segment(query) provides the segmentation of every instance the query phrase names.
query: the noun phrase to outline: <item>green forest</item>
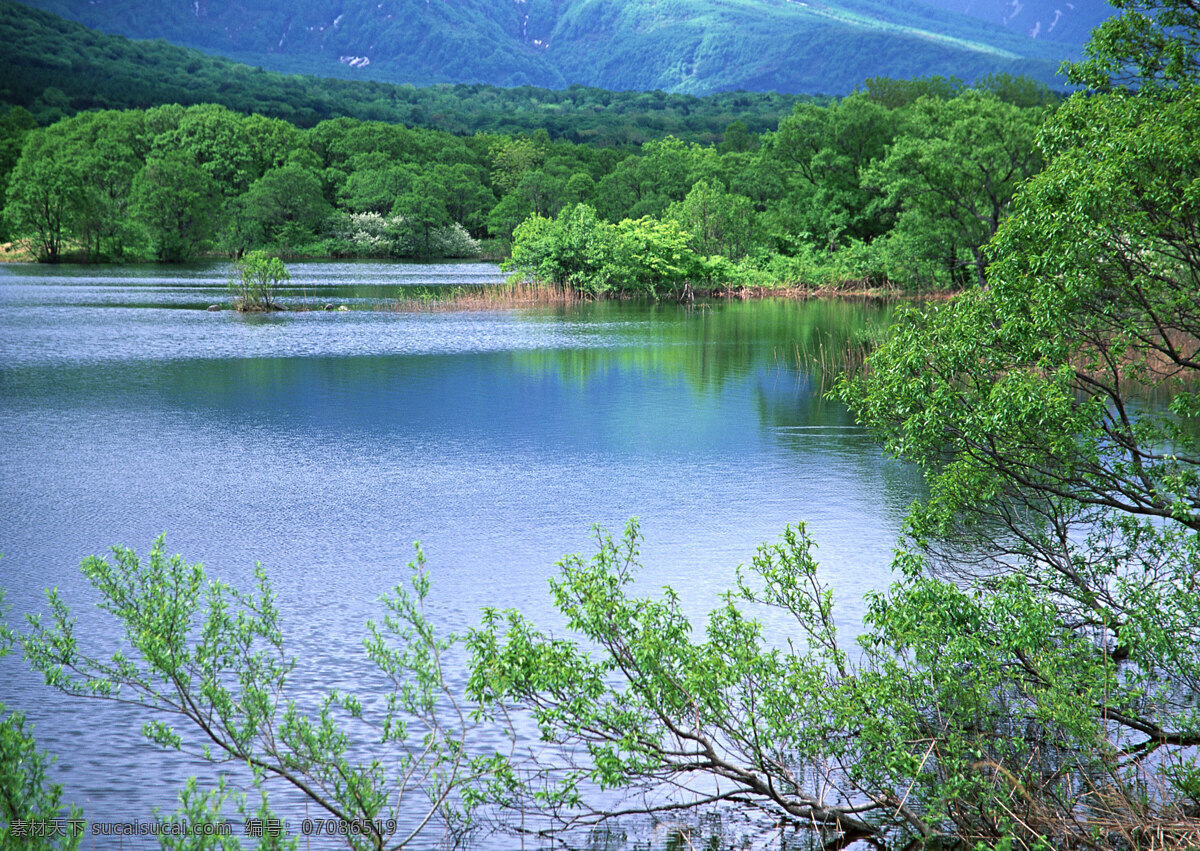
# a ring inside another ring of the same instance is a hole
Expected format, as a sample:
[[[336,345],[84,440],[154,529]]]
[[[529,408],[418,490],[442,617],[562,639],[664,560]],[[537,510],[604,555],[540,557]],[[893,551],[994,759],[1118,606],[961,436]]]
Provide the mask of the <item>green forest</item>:
[[[275,70],[426,85],[437,83],[482,83],[562,89],[572,82],[609,89],[705,94],[737,89],[835,95],[847,94],[867,76],[957,75],[971,81],[991,73],[1023,74],[1050,83],[1061,60],[1076,57],[1083,40],[1079,27],[1070,35],[1070,23],[1077,15],[1098,22],[1108,11],[1098,0],[1077,0],[1058,15],[1045,20],[1044,37],[1032,38],[1028,27],[1010,28],[969,15],[970,3],[959,9],[873,0],[833,0],[819,4],[733,0],[543,0],[498,3],[488,0],[429,3],[419,0],[291,0],[285,5],[265,0],[206,0],[202,3],[162,3],[155,0],[27,0],[29,4],[90,26],[134,38],[161,38]]]
[[[684,287],[865,285],[919,290],[955,287],[982,280],[985,245],[1003,221],[1016,188],[1042,166],[1035,131],[1059,100],[1046,88],[1026,79],[996,75],[971,88],[949,79],[869,80],[861,92],[832,103],[798,102],[773,130],[757,133],[738,119],[725,126],[719,142],[704,144],[667,135],[636,146],[607,146],[553,138],[547,131],[457,133],[340,116],[304,129],[281,119],[210,104],[80,112],[40,128],[24,107],[12,107],[0,121],[0,186],[5,186],[4,234],[42,262],[184,261],[206,255],[237,256],[264,249],[285,257],[509,257],[516,273],[594,295],[621,290],[658,294]]]
[[[508,88],[474,83],[420,87],[279,73],[161,41],[136,41],[100,32],[10,0],[0,2],[0,109],[18,105],[29,110],[41,126],[85,110],[144,108],[173,103],[184,105],[220,104],[242,114],[257,113],[308,128],[326,119],[348,117],[445,130],[462,136],[482,131],[515,134],[543,129],[552,137],[605,146],[634,145],[668,135],[703,143],[719,141],[725,127],[737,119],[754,133],[772,129],[802,96],[767,92],[732,91],[700,97],[656,91],[619,92],[577,85],[556,89],[521,86]]]

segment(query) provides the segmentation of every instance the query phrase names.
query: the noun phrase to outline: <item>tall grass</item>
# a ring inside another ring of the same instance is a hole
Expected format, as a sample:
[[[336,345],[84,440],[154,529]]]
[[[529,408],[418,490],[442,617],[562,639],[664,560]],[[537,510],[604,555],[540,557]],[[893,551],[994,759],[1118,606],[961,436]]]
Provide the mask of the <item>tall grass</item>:
[[[566,305],[581,302],[581,296],[571,288],[553,285],[520,282],[478,286],[418,287],[409,288],[403,298],[387,299],[375,305],[377,311],[398,312],[444,312]]]
[[[805,338],[793,344],[791,351],[775,352],[776,361],[785,358],[799,370],[814,373],[819,376],[821,391],[831,386],[842,376],[859,376],[866,371],[868,357],[886,340],[887,328],[880,326],[869,327],[851,337],[839,338],[831,334]]]

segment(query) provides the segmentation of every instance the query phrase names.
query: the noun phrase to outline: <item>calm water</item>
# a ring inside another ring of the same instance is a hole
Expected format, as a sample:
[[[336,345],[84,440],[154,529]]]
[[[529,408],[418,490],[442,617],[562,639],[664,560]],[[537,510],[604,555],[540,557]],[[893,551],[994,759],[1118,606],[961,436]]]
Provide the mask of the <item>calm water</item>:
[[[413,541],[422,541],[434,576],[434,620],[447,630],[472,626],[484,605],[517,607],[548,628],[563,629],[548,600],[547,581],[563,553],[588,551],[591,523],[617,528],[639,516],[645,537],[642,590],[674,586],[697,623],[731,581],[735,567],[792,521],[807,520],[850,629],[859,620],[863,591],[884,586],[898,526],[919,485],[914,472],[883,457],[842,407],[821,398],[820,377],[797,369],[795,351],[830,344],[887,319],[883,308],[831,303],[732,303],[691,310],[669,305],[600,304],[553,310],[404,314],[369,309],[408,286],[497,281],[494,265],[294,264],[286,302],[347,304],[350,312],[295,312],[255,318],[201,309],[227,300],[225,266],[106,268],[0,266],[0,576],[12,615],[45,610],[43,589],[55,585],[79,615],[79,633],[102,649],[115,648],[114,626],[95,610],[78,561],[119,542],[143,551],[164,531],[168,547],[230,582],[245,585],[257,560],[267,568],[278,593],[287,637],[309,685],[352,686],[370,676],[361,648],[364,620],[379,614],[376,598],[405,577]],[[138,711],[59,697],[10,657],[0,662],[0,701],[27,712],[43,745],[59,757],[53,775],[94,821],[149,819],[153,808],[175,809],[175,788],[200,766],[143,743]]]

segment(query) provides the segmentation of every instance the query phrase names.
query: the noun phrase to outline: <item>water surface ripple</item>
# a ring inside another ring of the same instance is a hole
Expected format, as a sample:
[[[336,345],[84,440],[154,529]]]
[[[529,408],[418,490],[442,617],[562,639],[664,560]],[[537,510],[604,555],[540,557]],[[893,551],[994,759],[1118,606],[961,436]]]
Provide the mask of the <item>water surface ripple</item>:
[[[828,303],[748,302],[689,309],[668,305],[603,304],[531,311],[395,313],[370,308],[414,285],[473,284],[502,280],[495,265],[295,264],[286,300],[294,306],[335,302],[355,309],[249,317],[201,309],[227,300],[225,265],[109,269],[0,265],[0,494],[0,577],[12,615],[46,610],[42,590],[55,585],[79,615],[79,634],[98,648],[116,649],[119,632],[94,607],[78,561],[119,542],[143,551],[164,531],[170,551],[204,562],[213,575],[245,587],[260,561],[274,581],[306,701],[329,685],[370,690],[377,681],[360,647],[366,619],[379,616],[378,596],[405,578],[414,540],[422,540],[434,575],[433,618],[446,630],[476,625],[482,606],[515,606],[550,629],[564,629],[549,605],[547,581],[563,553],[589,551],[592,523],[618,528],[637,515],[645,535],[642,592],[673,585],[697,625],[759,543],[776,538],[788,521],[807,520],[850,629],[862,615],[861,593],[885,585],[898,524],[919,486],[913,471],[885,459],[843,408],[822,398],[820,377],[796,367],[795,352],[843,339],[887,318],[882,308]],[[10,657],[0,662],[0,702],[27,713],[43,746],[59,756],[53,775],[93,821],[149,819],[154,807],[171,812],[177,786],[200,766],[144,743],[138,710],[60,697]],[[297,823],[304,814],[284,795],[283,814]],[[786,623],[769,625],[782,640]]]

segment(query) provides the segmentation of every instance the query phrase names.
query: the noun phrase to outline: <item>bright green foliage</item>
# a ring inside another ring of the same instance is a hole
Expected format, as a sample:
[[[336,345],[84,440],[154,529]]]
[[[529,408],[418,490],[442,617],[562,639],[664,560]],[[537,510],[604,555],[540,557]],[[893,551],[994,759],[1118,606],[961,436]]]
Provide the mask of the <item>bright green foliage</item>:
[[[598,209],[612,222],[621,219],[661,215],[672,202],[682,201],[696,181],[701,178],[714,157],[715,151],[670,137],[644,145],[640,156],[626,158],[598,183],[597,190]]]
[[[1004,219],[1017,187],[1041,168],[1042,160],[1033,140],[1044,113],[1038,109],[1022,109],[987,94],[969,90],[949,100],[921,97],[905,111],[906,128],[884,156],[862,178],[863,185],[873,187],[882,194],[882,205],[899,211],[896,225],[887,238],[909,271],[901,277],[912,284],[923,279],[942,284],[983,284],[987,262],[983,249]]]
[[[281,258],[272,256],[261,250],[256,250],[248,253],[233,264],[232,275],[229,286],[237,310],[242,312],[255,311],[268,311],[277,309],[276,297],[279,287],[291,279]]]
[[[226,780],[222,775],[216,789],[202,790],[194,777],[188,779],[179,793],[180,807],[165,818],[156,812],[161,822],[180,825],[210,825],[225,822],[229,817],[228,806],[234,804],[243,822],[251,818],[263,821],[278,818],[270,808],[265,791],[260,789],[260,804],[252,811],[248,808],[245,794],[228,787]],[[241,830],[234,829],[229,835],[181,834],[177,836],[168,834],[161,835],[159,843],[162,851],[242,851]],[[298,851],[300,838],[279,835],[266,831],[251,847],[252,851]]]
[[[601,275],[618,289],[646,294],[658,294],[668,290],[675,290],[690,282],[698,280],[703,274],[700,257],[691,249],[690,235],[671,219],[660,221],[645,217],[635,220],[625,219],[613,227],[612,255]]]
[[[832,250],[854,238],[867,240],[885,231],[889,221],[871,205],[879,193],[863,186],[863,175],[872,161],[882,158],[897,131],[897,116],[864,94],[856,94],[824,109],[808,103],[797,105],[792,115],[780,122],[779,131],[768,139],[763,151],[763,163],[781,174],[785,182],[781,196],[769,209],[781,245],[788,241],[786,234],[804,234],[818,246]]]
[[[1036,601],[1040,616],[1019,607],[1010,629],[1028,631],[1043,623],[1052,632],[1029,647],[1004,647],[997,658],[1007,685],[1027,678],[1047,689],[1087,671],[1060,700],[1066,732],[1047,738],[1039,727],[1012,731],[1040,763],[1050,742],[1069,744],[1028,778],[1017,775],[1035,821],[1024,820],[1057,845],[1144,847],[1166,826],[1166,844],[1195,845],[1198,832],[1200,716],[1194,697],[1200,684],[1200,514],[1200,252],[1200,141],[1200,93],[1190,84],[1074,96],[1040,133],[1047,168],[1022,187],[989,249],[988,289],[964,294],[940,309],[909,310],[868,364],[865,376],[843,384],[840,393],[894,453],[922,465],[932,494],[910,517],[911,545],[924,555],[902,563],[913,578],[952,573],[990,607],[1015,598]],[[1037,696],[1038,720],[1057,709]],[[992,708],[1009,713],[1011,701],[991,698]],[[1081,799],[1092,809],[1084,818],[1073,806]],[[965,629],[944,632],[953,642]]]
[[[12,175],[7,210],[14,236],[32,241],[37,258],[52,262],[62,259],[77,242],[83,249],[85,260],[121,259],[128,241],[138,240],[128,218],[131,185],[144,155],[142,120],[136,113],[101,112],[77,115],[29,137]]]
[[[880,171],[925,183],[930,195],[956,187],[964,209],[991,185],[1015,193],[1007,222],[998,203],[973,214],[992,231],[986,284],[941,307],[909,308],[860,376],[838,391],[891,452],[921,465],[931,496],[912,511],[893,589],[872,596],[859,651],[853,656],[836,643],[828,591],[817,580],[808,542],[796,532],[761,553],[739,585],[740,603],[779,607],[796,621],[786,651],[771,646],[733,597],[709,617],[703,639],[692,631],[669,589],[662,600],[633,599],[625,592],[636,561],[636,529],[620,543],[603,536],[595,559],[566,559],[553,593],[580,642],[544,635],[520,614],[491,612],[473,638],[473,694],[482,701],[513,701],[535,713],[548,744],[540,800],[561,802],[567,822],[603,820],[588,784],[631,789],[628,812],[732,800],[845,839],[872,837],[902,845],[907,838],[972,847],[1130,849],[1200,845],[1200,585],[1200,193],[1200,91],[1182,84],[1071,98],[1040,134],[1046,170],[1015,190],[1015,156],[957,125],[995,122],[1012,108],[992,96],[972,94],[912,104],[912,121],[942,128],[919,137],[943,153],[922,159],[917,141],[898,140]]]
[[[294,146],[297,135],[295,128],[281,121],[257,116],[246,117],[213,103],[188,108],[177,115],[177,120],[160,127],[154,136],[151,148],[151,155],[180,155],[203,170],[226,197],[245,193],[253,181],[270,169],[284,164],[288,150]]]
[[[0,847],[7,849],[67,850],[79,848],[84,834],[83,813],[76,808],[61,804],[61,788],[47,780],[47,771],[53,760],[40,750],[21,713],[12,713],[0,718],[0,820]],[[32,823],[45,824],[61,819],[64,835],[51,838],[35,834]],[[0,713],[5,713],[5,707],[0,703]]]
[[[298,165],[290,164],[269,171],[252,184],[241,200],[250,221],[257,229],[267,244],[297,245],[310,241],[332,211],[323,194],[319,178],[310,170]]]
[[[597,296],[620,285],[609,278],[609,267],[613,251],[614,236],[612,226],[598,218],[594,208],[581,204],[562,211],[555,220],[533,215],[521,224],[514,233],[512,255],[504,268],[539,281],[568,286]]]
[[[38,260],[54,263],[62,259],[66,241],[72,232],[72,221],[81,202],[82,192],[80,176],[74,165],[67,141],[62,134],[51,130],[34,130],[28,136],[20,158],[10,179],[5,209],[8,226],[14,237],[31,240]]]
[[[369,166],[360,159],[352,166],[354,170],[347,178],[339,194],[339,201],[351,212],[371,212],[386,214],[391,212],[398,196],[410,190],[415,177],[415,169],[408,165],[385,165],[381,163],[376,168],[371,160]]]
[[[490,151],[493,184],[500,193],[507,194],[516,188],[527,174],[537,169],[544,162],[546,153],[544,144],[529,138],[502,138],[494,142]]]
[[[99,595],[99,606],[123,627],[124,645],[110,656],[94,655],[77,638],[67,604],[51,590],[49,624],[32,617],[29,633],[21,637],[28,661],[54,687],[70,695],[140,704],[154,714],[142,730],[151,741],[169,750],[184,750],[215,764],[241,764],[260,778],[273,778],[293,786],[326,814],[362,828],[345,839],[349,848],[378,851],[428,843],[426,828],[455,833],[471,828],[472,785],[495,766],[492,758],[473,760],[465,747],[471,732],[487,716],[472,716],[443,680],[443,659],[458,639],[437,636],[423,612],[430,582],[419,550],[408,589],[400,586],[383,599],[384,619],[367,625],[366,653],[378,668],[382,690],[369,701],[333,691],[308,710],[289,695],[296,662],[287,652],[272,588],[260,567],[254,591],[242,592],[206,575],[203,567],[166,554],[160,537],[145,559],[122,547],[112,549],[113,561],[90,556],[80,566]],[[184,812],[199,815],[220,806],[223,792],[199,793],[191,786],[183,795]],[[372,741],[354,741],[346,728],[371,731]],[[389,830],[389,819],[415,825],[410,832]]]
[[[844,842],[868,836],[900,843],[909,837],[1038,843],[1038,830],[1059,834],[1074,827],[1068,815],[1080,795],[1093,801],[1097,823],[1122,814],[1121,802],[1105,801],[1100,794],[1122,774],[1117,752],[1095,747],[1106,726],[1096,709],[1121,688],[1117,663],[1062,621],[1054,606],[1018,579],[999,579],[986,595],[933,579],[912,577],[872,599],[864,633],[854,654],[838,643],[831,591],[822,583],[804,527],[789,528],[778,543],[762,547],[722,606],[708,615],[702,634],[687,621],[671,588],[659,600],[628,596],[637,569],[639,534],[633,523],[621,541],[600,533],[594,558],[568,557],[551,585],[555,603],[580,640],[548,636],[518,612],[486,611],[483,627],[471,633],[471,695],[485,704],[515,704],[532,712],[548,748],[527,772],[540,781],[511,795],[509,805],[554,802],[564,824],[594,823],[621,812],[713,805],[727,800]],[[793,624],[786,649],[765,634],[753,614],[773,610]],[[625,801],[600,807],[591,794],[595,787],[626,792]],[[1175,815],[1172,802],[1154,801],[1145,810]],[[1112,834],[1089,835],[1085,819],[1082,835],[1103,848]]]
[[[647,217],[623,220],[615,225],[602,221],[591,207],[581,204],[563,210],[555,220],[533,215],[515,230],[511,257],[504,268],[535,280],[573,288],[589,295],[599,295],[611,291],[656,295],[706,277],[707,264],[692,248],[690,235],[673,220],[657,221]]]
[[[1112,5],[1122,13],[1102,23],[1092,34],[1087,46],[1088,59],[1066,65],[1065,70],[1071,82],[1100,90],[1123,86],[1146,87],[1175,87],[1200,82],[1200,9],[1188,0],[1112,0]]]
[[[5,706],[0,704],[0,834],[0,847],[7,849],[27,849],[72,851],[80,846],[83,834],[83,814],[78,808],[65,806],[61,800],[61,787],[48,781],[47,771],[54,759],[40,750],[22,714],[18,712],[8,714]],[[61,818],[64,836],[54,837],[35,836],[31,822],[45,823]],[[7,626],[0,625],[0,657],[10,652],[14,637]]]
[[[29,149],[8,198],[6,219],[21,243],[42,259],[182,261],[213,250],[233,257],[259,247],[293,256],[476,256],[478,239],[492,238],[500,251],[529,216],[551,218],[584,203],[610,224],[630,220],[613,242],[612,283],[596,278],[589,290],[659,291],[686,283],[754,285],[948,287],[973,279],[987,263],[978,247],[1004,213],[1015,177],[997,172],[1004,144],[1027,151],[1032,127],[1043,114],[1044,89],[1025,79],[994,75],[980,84],[996,96],[982,97],[936,78],[899,84],[873,79],[871,90],[824,106],[804,102],[772,132],[751,114],[759,95],[713,100],[740,113],[724,123],[729,143],[698,145],[677,114],[663,112],[656,140],[630,128],[618,148],[562,141],[562,135],[599,143],[582,116],[599,102],[623,116],[631,108],[623,95],[574,89],[543,102],[547,131],[469,136],[344,117],[321,122],[308,131],[263,115],[240,115],[224,106],[171,104],[142,111],[100,111],[61,121],[24,145]],[[659,92],[635,96],[639,104],[669,111],[674,101]],[[675,257],[673,226],[690,235],[690,258]],[[948,85],[959,97],[912,101],[914,91],[944,95]],[[967,114],[966,104],[992,104],[989,115]],[[678,108],[704,112],[704,104],[690,101]],[[0,0],[0,26],[12,11]],[[415,92],[394,100],[416,104]]]
[[[26,135],[37,126],[32,114],[23,107],[11,107],[0,118],[0,202],[4,198],[11,175],[20,157]],[[0,215],[0,240],[8,241],[8,225]]]
[[[691,235],[690,248],[700,256],[721,255],[732,261],[740,260],[749,253],[755,241],[755,218],[752,204],[747,197],[726,192],[706,181],[698,181],[683,201],[672,205],[665,214]]]

